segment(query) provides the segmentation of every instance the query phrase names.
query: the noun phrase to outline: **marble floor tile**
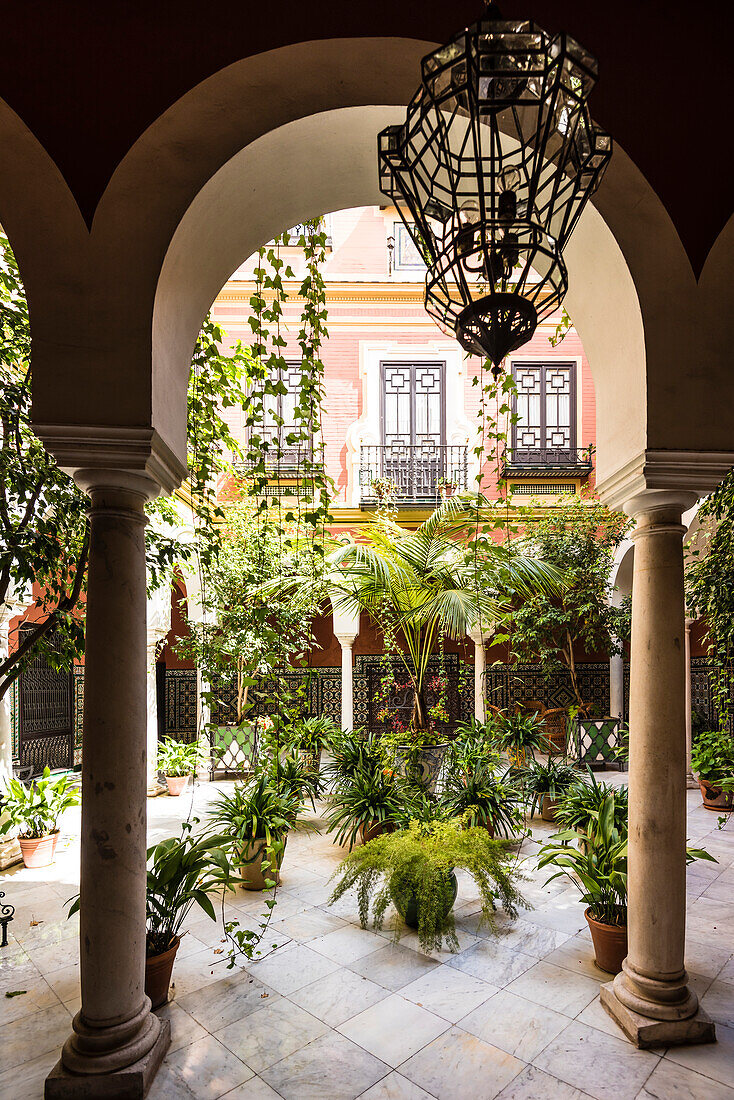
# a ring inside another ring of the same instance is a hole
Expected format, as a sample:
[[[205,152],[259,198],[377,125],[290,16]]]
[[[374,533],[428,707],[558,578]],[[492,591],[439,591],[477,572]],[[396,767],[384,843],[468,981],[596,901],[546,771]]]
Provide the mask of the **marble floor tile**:
[[[496,942],[502,946],[536,958],[543,958],[566,942],[570,938],[567,933],[535,924],[525,918],[514,921],[502,921],[498,923]],[[492,939],[492,930],[486,925],[479,924],[476,930],[477,935]]]
[[[347,923],[341,918],[317,908],[312,908],[300,914],[289,917],[284,920],[277,920],[273,926],[274,930],[278,931],[300,942],[307,942],[340,928],[348,927]],[[274,917],[279,916],[275,912]]]
[[[727,982],[731,984],[734,983],[734,956],[733,954],[716,976],[718,980]]]
[[[548,1073],[587,1093],[596,1100],[634,1100],[659,1060],[659,1055],[636,1049],[628,1042],[624,1042],[580,1023],[572,1023],[534,1059],[534,1064]]]
[[[734,984],[724,981],[714,980],[710,985],[701,999],[701,1005],[716,1022],[723,1024],[730,1028],[734,1029]]]
[[[383,987],[362,976],[345,969],[341,969],[291,993],[290,1000],[334,1028],[374,1004],[388,996],[388,991]]]
[[[713,978],[718,977],[721,970],[727,963],[729,955],[726,945],[718,946],[716,936],[706,936],[706,942],[700,942],[687,939],[685,955],[685,964],[687,969],[696,973]]]
[[[15,949],[10,957],[3,957],[0,969],[0,1026],[33,1014],[42,1009],[47,1009],[59,1005],[61,1000],[56,994],[50,984],[32,963],[24,951]],[[5,996],[9,993],[17,993],[17,996]],[[3,1063],[0,1057],[0,1068]]]
[[[226,972],[225,955],[216,956],[210,947],[202,951],[176,960],[172,974],[171,997],[177,999],[205,986],[219,981]]]
[[[505,1052],[458,1028],[454,1027],[430,1043],[400,1066],[402,1074],[441,1100],[493,1100],[512,1079],[523,1069],[524,1063]]]
[[[53,1006],[4,1024],[2,1028],[2,1046],[0,1054],[0,1065],[4,1071],[52,1051],[59,1053],[62,1046],[71,1033],[71,1017],[65,1007],[58,1002]]]
[[[460,1020],[460,1027],[481,1039],[527,1062],[532,1060],[553,1039],[563,1031],[568,1024],[568,1017],[510,993],[505,988]]]
[[[362,1094],[359,1100],[435,1100],[432,1096],[423,1089],[413,1083],[396,1071],[392,1071]]]
[[[403,926],[399,942],[403,946],[420,953],[439,962],[447,962],[464,952],[481,941],[479,937],[465,929],[457,928],[456,933],[458,944],[458,952],[450,948],[444,938],[440,950],[432,949],[426,952],[422,946],[417,931],[407,929]]]
[[[446,1021],[408,1001],[398,994],[392,994],[339,1026],[338,1031],[394,1069],[449,1027]]]
[[[691,1046],[670,1048],[665,1054],[665,1058],[679,1065],[734,1088],[734,1030],[719,1023],[716,1028],[716,1043]]]
[[[589,937],[581,934],[569,939],[559,947],[546,955],[543,961],[586,976],[600,983],[610,981],[613,976],[599,967],[596,962],[594,947]]]
[[[548,1074],[534,1066],[528,1066],[498,1095],[498,1100],[546,1100],[588,1100],[588,1094]]]
[[[273,989],[244,971],[235,968],[219,980],[179,998],[178,1002],[188,1014],[210,1033],[217,1032],[229,1024],[242,1019],[261,1008],[278,1000],[280,995]]]
[[[401,989],[401,996],[426,1009],[451,1023],[455,1023],[481,1004],[491,998],[496,991],[496,987],[490,984],[454,968],[446,966],[440,966]]]
[[[286,995],[338,969],[338,963],[313,950],[308,946],[291,942],[285,947],[266,958],[248,965],[248,969],[252,976],[281,993]]]
[[[734,1089],[663,1058],[647,1080],[636,1100],[690,1100],[734,1100]]]
[[[342,927],[327,933],[309,942],[309,948],[342,965],[350,963],[368,954],[373,951],[384,947],[384,938],[366,929],[347,924]]]
[[[171,1041],[168,1053],[170,1054],[182,1047],[194,1042],[206,1036],[207,1030],[195,1020],[179,1005],[175,1002],[169,1002],[154,1011],[159,1018],[169,1020],[171,1031]]]
[[[449,960],[447,965],[486,981],[500,989],[525,971],[534,966],[536,959],[519,951],[499,945],[496,941],[485,939]]]
[[[599,994],[599,985],[595,980],[541,960],[507,986],[509,992],[571,1017],[575,1016]]]
[[[267,1083],[260,1078],[256,1076],[244,1083],[225,1095],[221,1100],[283,1100],[279,1093],[275,1092]]]
[[[5,1061],[0,1059],[0,1099],[5,1100],[41,1100],[44,1094],[44,1081],[60,1057],[60,1047],[23,1063],[21,1067],[5,1068]]]
[[[570,895],[561,895],[523,915],[523,919],[531,923],[556,930],[571,935],[575,935],[587,925],[583,913],[583,906],[579,903],[577,891],[573,891]]]
[[[253,1076],[252,1070],[213,1037],[208,1035],[166,1056],[148,1095],[151,1100],[215,1100]]]
[[[80,970],[78,964],[74,964],[55,971],[48,975],[46,980],[60,1001],[65,1002],[80,996]]]
[[[389,943],[384,947],[348,964],[349,969],[392,991],[397,991],[410,982],[422,976],[439,965],[436,961],[424,955],[394,943]]]
[[[236,1021],[218,1032],[216,1037],[229,1049],[257,1073],[261,1074],[263,1070],[302,1048],[328,1031],[328,1026],[298,1006],[282,998],[274,1004],[256,1011],[241,1021]]]
[[[79,944],[76,937],[69,937],[58,942],[41,946],[33,944],[26,947],[27,952],[31,960],[42,974],[47,975],[66,967],[77,964],[79,960]]]
[[[600,999],[596,998],[587,1005],[575,1018],[579,1022],[592,1027],[624,1042],[628,1041],[623,1031],[602,1005]]]
[[[263,1071],[262,1078],[286,1100],[354,1100],[389,1071],[387,1066],[380,1060],[342,1036],[331,1032]]]

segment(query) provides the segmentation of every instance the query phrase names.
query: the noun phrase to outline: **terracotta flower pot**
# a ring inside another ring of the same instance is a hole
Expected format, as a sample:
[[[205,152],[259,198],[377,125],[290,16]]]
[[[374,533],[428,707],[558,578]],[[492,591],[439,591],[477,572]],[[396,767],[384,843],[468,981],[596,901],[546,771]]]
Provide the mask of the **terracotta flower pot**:
[[[699,779],[699,785],[701,792],[704,807],[714,811],[730,811],[734,809],[734,792],[723,792],[714,786]]]
[[[358,839],[360,843],[365,844],[383,834],[393,832],[396,826],[391,822],[374,820],[368,825],[364,823],[359,827],[358,834]]]
[[[245,890],[260,891],[271,888],[267,885],[266,880],[275,880],[276,884],[280,885],[279,865],[275,867],[271,856],[271,866],[264,871],[262,869],[262,864],[266,857],[266,845],[263,838],[239,847],[238,852],[241,862],[239,866],[240,876],[240,884]]]
[[[542,819],[548,822],[555,822],[555,812],[558,804],[558,800],[552,798],[547,792],[543,797],[541,805],[541,815]]]
[[[180,796],[184,789],[187,785],[191,776],[188,775],[184,776],[165,776],[169,795],[173,797]]]
[[[596,958],[596,962],[599,968],[613,974],[619,973],[622,969],[622,963],[628,952],[627,939],[627,926],[605,924],[596,920],[590,916],[590,909],[586,908],[585,914],[590,930]]]
[[[171,947],[163,953],[146,958],[145,971],[145,994],[151,998],[152,1009],[158,1008],[167,1002],[172,971],[177,951],[180,945],[180,937],[175,937]]]
[[[58,831],[40,838],[18,838],[25,866],[29,868],[38,868],[51,865],[55,858],[55,851],[59,835]]]

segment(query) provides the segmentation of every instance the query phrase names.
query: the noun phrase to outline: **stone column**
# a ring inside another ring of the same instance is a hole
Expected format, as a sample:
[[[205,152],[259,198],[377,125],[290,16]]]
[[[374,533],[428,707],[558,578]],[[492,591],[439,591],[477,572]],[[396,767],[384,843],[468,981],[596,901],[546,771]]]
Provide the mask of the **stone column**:
[[[486,646],[489,636],[481,630],[477,629],[470,632],[469,636],[474,643],[475,649],[474,676],[474,716],[476,721],[482,723],[486,720],[485,680],[486,664]]]
[[[696,620],[686,617],[685,622],[685,707],[686,729],[686,783],[687,789],[698,789],[699,785],[692,769],[691,755],[692,747],[692,696],[691,673],[691,628]]]
[[[358,610],[341,607],[332,600],[333,614],[333,629],[341,647],[341,725],[343,730],[352,730],[354,725],[353,714],[353,659],[352,648],[360,629],[360,616]]]
[[[621,719],[624,711],[624,659],[622,655],[616,654],[610,657],[609,666],[610,710],[610,716]]]
[[[157,658],[159,649],[170,628],[171,618],[171,582],[165,582],[147,599],[146,618],[146,689],[147,711],[147,780],[149,792],[155,794],[157,790],[158,716],[157,681]]]
[[[91,528],[86,615],[86,655],[82,789],[80,937],[81,1004],[59,1062],[46,1081],[46,1097],[143,1097],[169,1044],[169,1027],[151,1012],[150,999],[144,994],[146,855],[146,636],[145,503],[159,488],[147,477],[106,470],[78,470],[77,479],[90,495]],[[116,1081],[99,1079],[114,1074]]]
[[[343,730],[352,731],[354,726],[353,713],[353,645],[357,634],[345,634],[341,633],[337,635],[341,648],[341,725]]]
[[[636,519],[631,646],[628,897],[628,954],[621,973],[600,991],[602,1003],[638,1047],[712,1041],[714,1026],[698,1005],[697,995],[688,987],[684,964],[686,891],[685,690],[684,592],[681,513],[693,502],[693,494],[649,490],[625,504],[625,510]]]

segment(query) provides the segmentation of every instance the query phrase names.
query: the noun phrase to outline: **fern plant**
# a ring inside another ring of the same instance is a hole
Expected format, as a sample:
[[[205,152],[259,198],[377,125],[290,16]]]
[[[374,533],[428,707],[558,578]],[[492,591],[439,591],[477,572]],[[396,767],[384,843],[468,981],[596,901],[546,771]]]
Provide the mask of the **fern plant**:
[[[525,905],[517,886],[520,875],[504,842],[492,839],[485,829],[466,826],[460,818],[447,821],[434,821],[426,824],[413,820],[407,829],[383,835],[352,851],[337,869],[334,876],[338,880],[329,902],[335,902],[351,889],[356,888],[361,926],[367,927],[371,905],[374,928],[378,930],[383,926],[385,914],[392,901],[401,915],[414,906],[420,945],[424,951],[440,950],[444,939],[452,952],[459,948],[452,911],[446,904],[453,899],[452,876],[455,869],[465,869],[478,886],[483,916],[490,928],[495,929],[494,915],[497,899],[511,917],[516,918],[519,906]],[[398,920],[394,934],[399,938],[403,924]]]

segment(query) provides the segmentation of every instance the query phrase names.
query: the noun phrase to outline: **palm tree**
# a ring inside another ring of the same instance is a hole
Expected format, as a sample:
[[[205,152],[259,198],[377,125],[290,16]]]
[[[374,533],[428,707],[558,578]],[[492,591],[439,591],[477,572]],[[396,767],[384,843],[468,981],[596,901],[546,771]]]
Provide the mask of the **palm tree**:
[[[415,730],[428,730],[424,685],[430,658],[442,633],[458,641],[478,626],[483,632],[501,621],[518,602],[543,592],[559,592],[563,585],[559,571],[530,555],[521,539],[504,546],[494,543],[485,531],[494,524],[497,503],[475,495],[451,497],[414,531],[407,531],[384,516],[364,528],[365,541],[333,546],[324,557],[325,590],[336,610],[366,611],[388,639],[402,635],[404,646],[400,653],[415,695],[410,726]],[[313,583],[313,579],[302,578],[301,584]]]

